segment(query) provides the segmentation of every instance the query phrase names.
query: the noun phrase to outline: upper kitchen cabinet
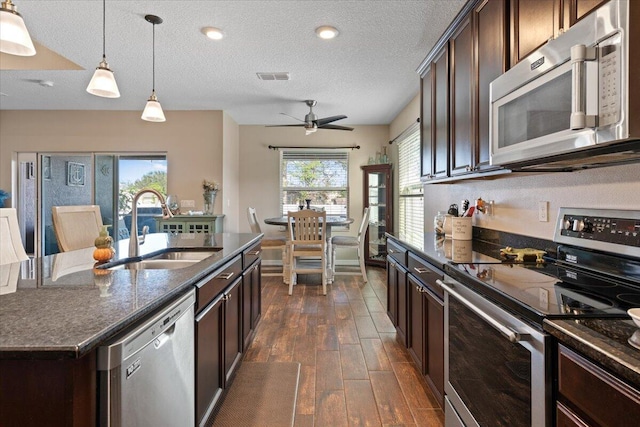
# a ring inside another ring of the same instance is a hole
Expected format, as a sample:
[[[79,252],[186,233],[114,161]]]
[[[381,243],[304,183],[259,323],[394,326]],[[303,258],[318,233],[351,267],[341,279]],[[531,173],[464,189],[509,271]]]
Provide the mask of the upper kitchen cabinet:
[[[449,64],[449,54],[448,45],[445,44],[441,50],[435,56],[433,62],[432,70],[434,86],[432,101],[432,113],[433,121],[432,125],[433,143],[432,145],[433,165],[431,176],[435,178],[447,177],[449,170]]]
[[[474,36],[471,21],[472,16],[468,15],[458,27],[449,42],[450,56],[451,60],[450,67],[450,129],[449,154],[450,166],[449,170],[450,176],[454,176],[471,172],[473,168],[474,155],[476,138],[476,132],[474,120],[475,110],[474,106],[475,96],[474,90],[476,86],[474,75]]]
[[[476,55],[475,60],[475,69],[477,73],[477,95],[476,114],[477,123],[477,147],[474,158],[475,169],[480,171],[490,168],[490,140],[489,129],[490,93],[490,83],[496,78],[506,71],[507,62],[506,49],[506,7],[505,0],[485,0],[476,6],[473,12],[473,19]]]
[[[561,22],[560,15],[561,7],[560,0],[511,0],[511,67],[517,63],[551,39],[557,36],[560,32]]]
[[[421,77],[421,111],[420,115],[421,119],[421,131],[420,135],[421,139],[421,176],[429,178],[432,178],[433,162],[432,147],[433,141],[432,128],[433,116],[432,118],[433,82],[431,67],[430,65],[423,73]]]
[[[564,0],[563,5],[563,17],[562,15],[563,28],[567,29],[592,11],[610,0]]]

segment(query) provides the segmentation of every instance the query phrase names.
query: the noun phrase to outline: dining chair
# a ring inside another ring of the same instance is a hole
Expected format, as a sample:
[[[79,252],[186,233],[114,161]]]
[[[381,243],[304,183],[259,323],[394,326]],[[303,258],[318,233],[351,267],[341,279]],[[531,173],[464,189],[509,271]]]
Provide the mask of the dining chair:
[[[16,210],[15,208],[0,208],[0,265],[8,264],[16,262],[24,261],[29,259],[25,251],[20,234]]]
[[[336,250],[343,248],[357,248],[357,256],[360,268],[360,273],[346,272],[340,272],[337,274],[346,275],[361,274],[365,283],[368,281],[365,268],[364,247],[365,235],[369,221],[369,209],[368,207],[364,209],[362,221],[359,227],[357,236],[334,236],[331,238],[329,246],[331,255],[331,273],[334,277],[336,273]]]
[[[326,259],[326,237],[323,231],[324,224],[326,221],[326,211],[318,212],[311,210],[303,210],[299,211],[288,212],[288,226],[290,235],[289,250],[289,267],[290,271],[289,286],[289,295],[292,295],[293,287],[297,280],[297,273],[320,273],[322,281],[323,294],[326,295],[327,272]],[[304,257],[320,258],[320,265],[300,261]]]
[[[63,252],[85,248],[94,247],[94,241],[98,236],[103,224],[99,205],[82,205],[80,206],[56,206],[52,207],[53,224],[59,248]]]
[[[282,272],[270,272],[263,269],[261,275],[266,276],[279,276],[283,277],[283,281],[287,284],[289,272],[288,269],[287,240],[287,236],[271,236],[265,235],[262,240],[261,245],[261,249],[264,251],[280,252],[282,259]],[[248,220],[252,233],[262,233],[261,229],[255,208],[247,207],[247,214]]]

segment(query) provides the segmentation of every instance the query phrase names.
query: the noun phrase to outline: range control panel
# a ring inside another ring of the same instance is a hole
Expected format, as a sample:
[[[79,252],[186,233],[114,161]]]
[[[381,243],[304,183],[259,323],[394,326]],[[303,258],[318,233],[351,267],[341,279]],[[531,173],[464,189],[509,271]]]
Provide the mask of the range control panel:
[[[554,242],[562,243],[609,252],[616,254],[640,257],[640,211],[632,211],[576,208],[560,208]]]

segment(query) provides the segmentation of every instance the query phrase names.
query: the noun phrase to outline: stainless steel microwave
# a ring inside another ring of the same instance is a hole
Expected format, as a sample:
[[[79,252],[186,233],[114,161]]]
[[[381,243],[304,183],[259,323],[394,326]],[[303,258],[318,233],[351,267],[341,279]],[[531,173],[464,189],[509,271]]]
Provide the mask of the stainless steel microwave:
[[[640,25],[630,29],[630,20],[639,16],[640,2],[632,0],[612,0],[583,18],[567,31],[550,41],[492,82],[490,88],[490,144],[491,164],[524,170],[549,169],[565,170],[640,161],[640,78],[637,74],[640,70]]]

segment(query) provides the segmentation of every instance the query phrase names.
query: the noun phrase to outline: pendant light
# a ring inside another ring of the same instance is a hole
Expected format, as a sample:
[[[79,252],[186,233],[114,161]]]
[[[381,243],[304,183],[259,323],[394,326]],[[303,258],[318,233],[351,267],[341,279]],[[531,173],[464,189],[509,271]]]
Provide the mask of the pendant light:
[[[36,54],[36,51],[26,26],[22,17],[17,11],[15,6],[11,0],[5,0],[0,5],[0,52],[20,56],[32,56]]]
[[[154,122],[164,122],[166,119],[161,106],[155,94],[155,25],[163,23],[162,19],[154,15],[146,15],[144,19],[153,25],[153,57],[152,80],[152,93],[146,104],[146,105],[141,117],[144,120]]]
[[[86,90],[91,94],[102,97],[111,98],[116,98],[120,97],[120,93],[113,72],[109,67],[106,61],[105,50],[106,9],[106,0],[103,0],[103,53],[102,60],[97,67],[89,84]]]

